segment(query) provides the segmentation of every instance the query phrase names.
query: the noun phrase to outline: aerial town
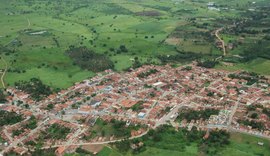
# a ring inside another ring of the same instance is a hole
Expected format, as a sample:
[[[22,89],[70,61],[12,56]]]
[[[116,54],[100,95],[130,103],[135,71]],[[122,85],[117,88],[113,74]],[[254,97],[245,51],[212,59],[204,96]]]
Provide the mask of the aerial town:
[[[165,124],[172,124],[175,128],[184,127],[190,129],[194,126],[202,130],[221,129],[249,134],[265,138],[270,138],[270,123],[269,119],[270,99],[269,95],[270,91],[269,85],[270,81],[268,78],[244,71],[231,72],[220,70],[200,67],[195,63],[179,67],[146,65],[136,69],[121,73],[115,72],[111,70],[107,70],[90,79],[85,80],[67,89],[51,95],[41,101],[35,101],[27,94],[16,88],[8,88],[8,102],[0,105],[0,110],[4,112],[12,112],[21,117],[21,121],[16,123],[4,126],[1,132],[1,154],[12,151],[20,155],[27,153],[31,149],[30,147],[40,143],[40,148],[44,149],[54,147],[56,155],[61,155],[72,152],[81,145],[87,145],[104,144],[116,142],[126,138],[137,138],[143,136],[149,129],[153,129]],[[108,133],[100,129],[100,125],[110,127],[109,123],[116,123],[118,122],[124,123],[124,127],[130,127],[128,134]],[[211,112],[207,117],[186,118],[182,115],[189,111],[199,112],[207,110]],[[61,132],[61,136],[56,134]]]

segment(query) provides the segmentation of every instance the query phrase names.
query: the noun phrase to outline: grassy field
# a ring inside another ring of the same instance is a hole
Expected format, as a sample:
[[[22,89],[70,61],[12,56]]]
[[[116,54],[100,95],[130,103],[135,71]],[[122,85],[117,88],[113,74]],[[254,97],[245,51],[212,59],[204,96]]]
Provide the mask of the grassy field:
[[[246,70],[251,72],[255,72],[264,75],[270,75],[270,71],[268,67],[270,67],[270,60],[266,59],[259,58],[254,60],[253,60],[246,63],[242,63],[234,64],[233,66],[229,66],[223,65],[221,64],[216,67],[218,69],[229,70],[229,71]]]
[[[214,0],[222,11],[208,10],[207,5],[208,1],[204,0],[200,1],[180,1],[174,0],[164,1],[154,0],[140,1],[118,0],[107,0],[93,1],[89,0],[73,1],[48,1],[50,0],[38,1],[0,0],[0,23],[1,27],[0,32],[0,53],[8,62],[10,70],[5,78],[5,82],[9,85],[14,85],[14,82],[21,80],[28,80],[34,77],[38,77],[47,84],[54,88],[66,88],[70,86],[75,82],[85,79],[94,75],[92,71],[86,71],[73,64],[72,60],[67,56],[65,52],[71,46],[79,47],[85,46],[97,53],[104,54],[114,62],[115,70],[120,71],[132,66],[133,60],[137,56],[142,63],[149,62],[161,63],[157,56],[162,55],[175,55],[180,51],[198,53],[205,55],[222,55],[222,53],[215,45],[215,38],[211,35],[213,31],[221,27],[231,25],[232,21],[241,17],[252,6],[248,0],[230,1]],[[235,35],[224,32],[222,36],[226,42],[238,41],[241,37],[245,36],[243,40],[244,44],[237,47],[229,52],[231,56],[242,52],[245,46],[262,38],[265,34],[258,35],[244,34]],[[269,65],[268,59],[263,63],[256,60],[245,65],[239,64],[235,68],[245,69],[270,74],[269,68],[264,68]],[[129,50],[126,52],[119,52],[118,49],[122,44]],[[267,4],[265,0],[257,0],[258,6]],[[255,30],[262,30],[268,27],[265,25],[261,25]],[[246,29],[255,29],[253,25]]]
[[[217,155],[228,156],[254,156],[263,155],[265,156],[270,155],[270,141],[252,136],[243,134],[235,133],[231,133],[230,144],[230,145],[221,150]],[[155,155],[160,156],[170,155],[175,156],[183,155],[184,156],[193,156],[200,155],[198,152],[198,147],[194,144],[195,145],[188,146],[186,150],[186,152],[182,152],[163,149],[160,149],[151,147],[147,147],[146,151],[143,152],[135,155],[141,156]],[[98,152],[98,156],[119,156],[123,155],[116,150],[117,149],[106,147],[99,153]],[[258,142],[263,142],[265,146],[260,146],[259,147]],[[135,154],[129,153],[125,154],[124,155],[130,156],[134,155]]]
[[[270,155],[270,141],[268,140],[263,139],[255,137],[249,135],[236,133],[232,133],[231,136],[231,144],[223,151],[219,154],[226,156],[247,156],[266,155],[264,156]],[[263,142],[264,144],[264,146],[260,146],[259,147],[258,142]]]
[[[155,148],[148,147],[146,151],[145,151],[141,153],[137,154],[134,155],[141,156],[147,156],[151,155],[160,156],[164,156],[169,154],[171,156],[180,156],[178,155],[185,156],[195,156],[199,153],[197,153],[197,148],[195,147],[191,147],[188,149],[186,149],[190,152],[181,152],[177,151],[167,150]],[[98,153],[98,156],[119,156],[123,155],[114,149],[107,147],[105,147],[102,151]],[[128,156],[132,156],[135,154],[130,153],[124,154]]]

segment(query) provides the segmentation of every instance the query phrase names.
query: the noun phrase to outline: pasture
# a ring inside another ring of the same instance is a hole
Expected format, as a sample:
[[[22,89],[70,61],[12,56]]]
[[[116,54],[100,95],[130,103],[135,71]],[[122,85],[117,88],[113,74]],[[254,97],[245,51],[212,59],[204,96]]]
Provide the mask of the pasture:
[[[175,55],[181,52],[189,52],[201,54],[208,56],[210,55],[221,56],[222,52],[216,47],[213,31],[221,27],[229,26],[236,19],[240,18],[246,10],[254,6],[247,0],[225,2],[221,0],[214,0],[221,11],[211,10],[207,8],[208,1],[174,0],[163,1],[155,0],[140,1],[118,0],[104,0],[94,1],[90,0],[70,1],[51,1],[47,0],[41,1],[0,0],[0,23],[1,27],[0,32],[0,53],[8,62],[8,71],[4,79],[6,84],[12,86],[16,81],[23,80],[28,80],[34,77],[38,77],[46,84],[54,88],[66,88],[70,86],[74,83],[93,76],[95,72],[82,69],[69,58],[66,53],[70,46],[79,47],[83,46],[97,53],[106,55],[114,64],[114,70],[121,71],[132,66],[134,58],[137,57],[141,63],[161,63],[157,56]],[[239,54],[247,45],[262,38],[266,34],[254,35],[246,33],[235,35],[224,30],[222,36],[226,42],[235,42],[243,39],[243,44],[229,51],[229,55]],[[269,63],[257,64],[255,60],[252,64],[256,67],[238,64],[234,67],[244,69],[255,71],[259,68],[258,73],[270,73],[268,68],[263,68]],[[262,30],[266,28],[266,25],[261,25],[255,30]],[[259,5],[265,5],[265,0],[257,0]],[[123,45],[128,50],[123,52],[118,49]],[[252,25],[249,29],[253,29]],[[180,64],[184,62],[177,62]]]

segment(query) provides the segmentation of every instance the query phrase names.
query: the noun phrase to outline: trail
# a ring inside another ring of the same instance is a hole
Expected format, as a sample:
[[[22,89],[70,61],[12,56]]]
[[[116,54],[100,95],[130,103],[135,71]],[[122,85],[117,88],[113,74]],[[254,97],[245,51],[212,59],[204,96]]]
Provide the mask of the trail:
[[[1,58],[5,65],[5,67],[4,71],[1,76],[1,81],[3,88],[6,88],[4,81],[4,77],[7,71],[8,67],[6,60],[2,57],[3,58]]]
[[[5,65],[5,68],[3,74],[1,76],[1,81],[3,88],[6,88],[4,81],[4,77],[7,71],[8,67],[8,65],[5,59],[3,57],[1,58]],[[31,23],[28,17],[27,20],[28,24],[27,27],[24,29],[29,29],[31,25]],[[20,36],[18,34],[16,37],[6,44],[3,46],[7,46],[8,45],[17,38]]]
[[[30,22],[29,18],[27,18],[28,24],[27,28],[29,28],[31,26],[31,22]]]
[[[221,29],[217,29],[215,32],[215,35],[222,44],[223,54],[223,56],[226,56],[227,53],[226,52],[225,44],[224,39],[223,41],[219,35],[219,32],[223,30],[223,28],[219,28]]]
[[[19,37],[19,34],[17,34],[16,37],[15,37],[9,42],[4,45],[4,47],[8,45],[17,38]],[[24,29],[29,29],[31,25],[31,23],[29,19],[30,18],[26,18],[28,23],[27,27],[23,29],[26,30]]]

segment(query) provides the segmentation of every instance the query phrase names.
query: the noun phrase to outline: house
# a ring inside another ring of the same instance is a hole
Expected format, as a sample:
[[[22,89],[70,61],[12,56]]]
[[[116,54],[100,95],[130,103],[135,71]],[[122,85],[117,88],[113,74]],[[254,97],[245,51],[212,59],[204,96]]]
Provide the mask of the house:
[[[90,100],[92,101],[88,104],[92,106],[92,107],[96,107],[100,105],[101,103],[101,101],[94,100]]]
[[[103,89],[105,93],[106,92],[110,92],[113,88],[113,87],[109,85],[110,86],[107,86]]]
[[[25,155],[23,154],[27,153],[27,149],[20,147],[15,147],[13,150],[14,152],[20,155]]]
[[[121,102],[122,106],[126,108],[130,108],[137,103],[137,101],[129,100],[131,99],[128,99],[124,100]]]
[[[55,152],[55,153],[57,156],[61,156],[65,154],[65,149],[67,149],[63,146],[61,146],[57,148]]]
[[[92,109],[92,107],[90,106],[81,106],[78,111],[79,114],[86,115],[90,114],[90,113]]]

